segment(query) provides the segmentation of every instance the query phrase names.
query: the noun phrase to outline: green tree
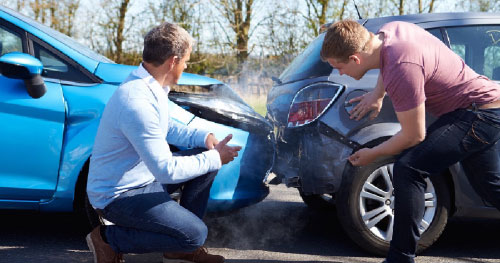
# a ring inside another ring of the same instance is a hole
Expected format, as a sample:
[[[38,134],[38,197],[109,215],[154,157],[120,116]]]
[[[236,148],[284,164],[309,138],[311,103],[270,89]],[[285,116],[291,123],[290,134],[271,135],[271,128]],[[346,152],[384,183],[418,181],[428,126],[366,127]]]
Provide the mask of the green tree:
[[[495,12],[500,10],[500,1],[496,0],[469,0],[467,1],[461,1],[460,3],[466,11],[487,12]]]
[[[435,0],[430,0],[427,5],[427,7],[424,7],[424,1],[422,0],[418,0],[418,13],[422,13],[426,12],[431,13],[435,10],[434,9]],[[425,10],[426,8],[427,10],[427,11]]]
[[[95,18],[91,20],[87,26],[87,30],[86,37],[91,44],[93,49],[118,63],[131,64],[136,64],[138,59],[137,51],[132,51],[129,47],[126,53],[125,41],[130,37],[128,34],[130,30],[134,25],[133,21],[135,17],[129,17],[129,13],[133,0],[99,0],[99,9],[95,10],[87,10],[88,12],[87,16]]]
[[[149,2],[148,8],[151,12],[152,16],[152,21],[148,27],[153,27],[165,21],[174,22],[188,31],[193,37],[195,41],[190,61],[189,60],[187,72],[198,73],[204,73],[207,71],[214,71],[207,68],[211,65],[206,62],[210,59],[203,52],[203,42],[201,38],[201,34],[205,22],[203,19],[205,13],[206,7],[200,0],[171,0],[153,1],[155,0]]]
[[[313,36],[317,36],[321,31],[321,26],[327,23],[330,23],[336,20],[340,20],[345,18],[346,7],[350,0],[305,0],[307,8],[307,13],[302,15],[307,22],[307,26],[310,30]]]
[[[250,37],[250,28],[252,20],[252,15],[254,3],[254,0],[211,0],[213,7],[217,9],[222,16],[228,23],[235,36],[235,45],[233,45],[236,51],[236,57],[238,64],[244,63],[248,57],[249,53],[249,49],[248,45]]]

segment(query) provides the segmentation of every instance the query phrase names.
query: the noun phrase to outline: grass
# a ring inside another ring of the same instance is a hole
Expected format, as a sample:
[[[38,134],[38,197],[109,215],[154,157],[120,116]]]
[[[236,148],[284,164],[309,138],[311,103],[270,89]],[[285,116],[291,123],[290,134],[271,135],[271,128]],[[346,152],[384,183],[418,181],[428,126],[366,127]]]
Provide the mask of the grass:
[[[267,110],[266,104],[267,100],[267,96],[265,95],[252,95],[249,94],[241,96],[245,102],[249,104],[256,112],[265,117]]]

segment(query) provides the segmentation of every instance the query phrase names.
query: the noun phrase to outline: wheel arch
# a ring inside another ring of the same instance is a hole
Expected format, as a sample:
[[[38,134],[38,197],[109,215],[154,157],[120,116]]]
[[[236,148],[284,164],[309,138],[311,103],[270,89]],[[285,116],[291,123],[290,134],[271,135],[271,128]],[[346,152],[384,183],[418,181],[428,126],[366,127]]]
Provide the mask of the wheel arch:
[[[89,169],[90,157],[89,157],[84,164],[81,169],[78,176],[75,187],[74,196],[73,206],[74,210],[75,211],[79,212],[84,211],[85,207],[86,189],[87,185],[88,173]]]

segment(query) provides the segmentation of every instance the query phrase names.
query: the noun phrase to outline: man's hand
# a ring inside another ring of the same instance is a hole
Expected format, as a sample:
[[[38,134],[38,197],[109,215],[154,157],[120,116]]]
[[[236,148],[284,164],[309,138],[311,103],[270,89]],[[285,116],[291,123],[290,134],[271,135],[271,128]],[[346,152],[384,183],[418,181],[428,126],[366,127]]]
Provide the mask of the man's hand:
[[[360,102],[349,112],[350,116],[350,119],[354,119],[358,121],[362,119],[367,113],[371,112],[369,119],[371,120],[377,117],[381,110],[383,99],[385,96],[385,91],[384,89],[382,76],[380,73],[375,87],[372,91],[367,93],[362,96],[357,97],[350,100],[349,99],[349,103]]]
[[[217,144],[214,148],[219,152],[221,160],[222,165],[226,164],[234,160],[234,158],[238,156],[238,151],[242,149],[241,148],[240,146],[228,146],[227,144],[232,138],[232,134],[227,135],[222,141]]]
[[[414,146],[418,144],[425,139],[426,132],[425,117],[425,103],[422,103],[418,106],[410,110],[402,112],[396,112],[397,117],[401,125],[401,130],[389,139],[386,141],[372,148],[363,148],[351,155],[348,159],[354,166],[360,166],[369,164],[379,157],[395,155],[400,153],[404,150]]]
[[[373,91],[365,94],[361,96],[349,100],[349,103],[359,102],[354,108],[349,111],[350,119],[354,119],[358,121],[362,119],[367,113],[371,112],[369,118],[371,120],[377,117],[381,110],[382,105],[383,101],[383,95],[382,97]]]
[[[214,135],[215,134],[210,133],[209,134],[206,139],[205,144],[206,148],[210,150],[214,148],[219,142]]]
[[[348,159],[354,167],[355,166],[360,166],[367,165],[371,163],[378,157],[376,153],[370,148],[362,148],[351,155]]]

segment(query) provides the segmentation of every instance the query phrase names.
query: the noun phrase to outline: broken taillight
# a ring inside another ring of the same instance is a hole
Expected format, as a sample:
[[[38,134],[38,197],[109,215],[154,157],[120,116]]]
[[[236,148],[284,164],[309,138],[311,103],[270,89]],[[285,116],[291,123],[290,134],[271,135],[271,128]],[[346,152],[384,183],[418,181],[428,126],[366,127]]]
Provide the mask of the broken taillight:
[[[342,90],[342,86],[328,82],[321,82],[309,85],[297,92],[293,100],[289,111],[287,125],[289,127],[298,127],[309,123],[319,118],[336,98]]]

